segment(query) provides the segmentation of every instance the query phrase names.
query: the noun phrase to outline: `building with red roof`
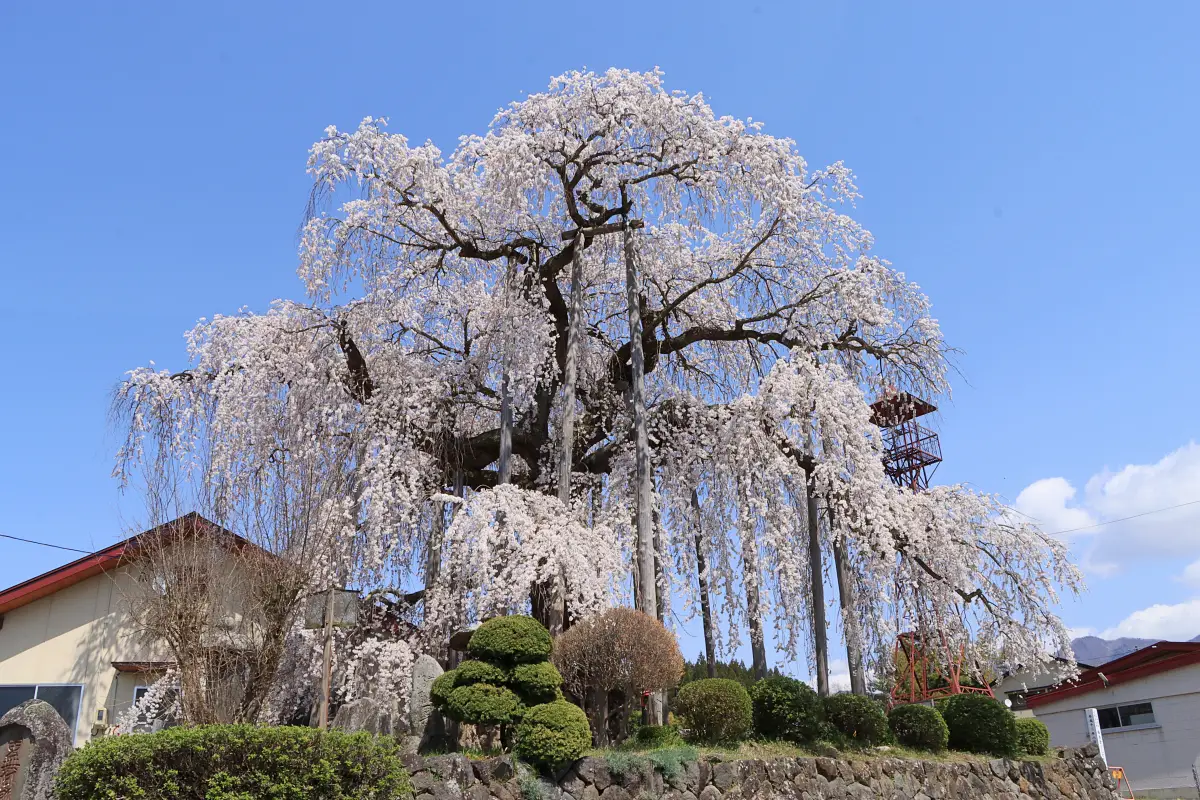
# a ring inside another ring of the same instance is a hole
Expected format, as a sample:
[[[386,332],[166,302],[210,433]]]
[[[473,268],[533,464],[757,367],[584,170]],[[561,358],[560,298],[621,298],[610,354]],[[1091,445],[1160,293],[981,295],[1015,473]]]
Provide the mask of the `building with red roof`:
[[[1123,768],[1138,798],[1200,798],[1192,768],[1200,769],[1200,643],[1163,641],[1096,667],[1083,670],[1077,678],[1028,697],[1026,701],[1035,716],[1049,727],[1053,746],[1078,747],[1089,743],[1086,709],[1096,708],[1108,766]]]

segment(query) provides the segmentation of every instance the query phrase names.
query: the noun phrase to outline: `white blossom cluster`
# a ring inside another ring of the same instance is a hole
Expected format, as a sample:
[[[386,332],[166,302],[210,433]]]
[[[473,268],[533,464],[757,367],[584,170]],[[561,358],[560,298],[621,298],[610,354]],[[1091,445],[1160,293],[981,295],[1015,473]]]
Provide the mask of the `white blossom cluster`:
[[[119,735],[137,732],[148,732],[155,721],[161,719],[182,719],[179,676],[175,670],[169,668],[164,674],[148,686],[146,691],[118,718],[114,733]]]
[[[311,150],[312,212],[301,237],[299,271],[309,302],[278,302],[266,313],[203,320],[188,338],[192,365],[180,373],[145,368],[131,372],[121,394],[130,425],[116,472],[125,479],[172,464],[229,508],[263,495],[288,499],[311,545],[304,556],[368,587],[390,575],[426,586],[425,611],[430,640],[485,616],[525,608],[532,587],[562,576],[572,616],[583,618],[630,588],[634,458],[629,401],[631,362],[621,225],[634,234],[654,473],[660,596],[668,607],[697,610],[696,535],[699,531],[727,648],[767,618],[780,651],[799,659],[811,637],[813,565],[808,550],[806,492],[818,497],[823,547],[845,546],[860,601],[842,619],[847,633],[880,659],[901,630],[921,625],[974,649],[1034,665],[1068,641],[1054,610],[1060,590],[1076,590],[1080,579],[1060,543],[1010,518],[994,499],[952,486],[917,495],[888,481],[868,402],[894,386],[933,399],[948,392],[946,346],[921,289],[872,252],[872,236],[845,212],[858,195],[851,172],[841,163],[813,171],[788,139],[767,135],[759,122],[716,116],[704,97],[665,89],[660,72],[571,72],[497,114],[485,134],[464,136],[451,154],[388,131],[384,119],[367,118],[352,132],[331,128]],[[580,247],[583,295],[569,504],[555,498],[573,259]],[[504,403],[513,412],[511,482],[498,475]],[[369,656],[401,672],[404,656],[380,651]]]

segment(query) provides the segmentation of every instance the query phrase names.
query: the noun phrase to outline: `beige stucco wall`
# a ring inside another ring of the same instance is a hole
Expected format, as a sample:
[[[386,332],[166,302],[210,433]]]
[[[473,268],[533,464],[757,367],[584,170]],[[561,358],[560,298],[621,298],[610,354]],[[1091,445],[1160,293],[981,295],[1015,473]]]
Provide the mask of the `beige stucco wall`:
[[[134,628],[125,601],[130,583],[129,576],[122,570],[95,576],[5,614],[0,632],[0,685],[39,684],[81,684],[83,688],[79,717],[75,733],[75,744],[80,746],[89,740],[98,709],[106,709],[109,724],[113,724],[132,702],[134,687],[153,679],[149,676],[117,673],[111,663],[115,661],[169,661],[164,649],[147,646]]]
[[[1156,725],[1147,728],[1103,732],[1104,744],[1109,765],[1124,767],[1134,789],[1178,789],[1172,796],[1196,798],[1197,794],[1191,766],[1200,754],[1200,664],[1184,667],[1035,707],[1034,714],[1048,726],[1053,746],[1076,747],[1088,743],[1084,709],[1147,701],[1152,702]]]

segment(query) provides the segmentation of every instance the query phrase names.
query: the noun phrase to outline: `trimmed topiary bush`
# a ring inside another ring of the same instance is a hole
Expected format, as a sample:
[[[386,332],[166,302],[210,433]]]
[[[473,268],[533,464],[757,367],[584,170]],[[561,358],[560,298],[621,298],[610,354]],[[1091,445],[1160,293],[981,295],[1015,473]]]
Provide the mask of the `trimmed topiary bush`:
[[[769,739],[780,739],[799,743],[814,740],[819,736],[824,715],[821,699],[811,687],[801,681],[783,676],[770,676],[755,683],[749,692],[753,707],[753,719],[754,731],[758,736]]]
[[[431,688],[431,699],[435,707],[451,719],[484,727],[500,726],[500,740],[506,742],[511,726],[522,721],[533,709],[565,702],[560,689],[562,678],[555,666],[546,660],[552,645],[547,629],[529,616],[512,616],[489,620],[477,629],[468,643],[468,651],[472,657],[435,680]],[[551,723],[565,712],[539,712],[551,715],[541,725],[552,732],[540,737],[548,743],[527,745],[535,755],[534,763],[552,763],[535,759],[553,757],[570,742],[574,729],[557,729]],[[590,746],[591,733],[584,716],[584,733]]]
[[[1014,718],[1017,729],[1018,746],[1024,754],[1041,756],[1048,753],[1050,745],[1050,734],[1046,725],[1038,719],[1032,717]]]
[[[509,672],[503,668],[494,664],[476,660],[469,659],[462,661],[455,670],[456,674],[455,686],[464,686],[479,683],[487,683],[495,685],[504,685],[510,677]]]
[[[441,709],[448,700],[450,695],[456,687],[457,679],[457,670],[449,670],[436,678],[431,685],[430,690],[431,701],[435,707]]]
[[[737,741],[745,738],[750,731],[753,723],[751,699],[745,688],[740,684],[730,679],[703,679],[686,684],[678,692],[674,709],[685,721],[689,739],[708,744]]]
[[[947,699],[942,713],[949,730],[949,746],[957,750],[1001,756],[1012,756],[1018,752],[1018,738],[1016,721],[1011,712],[996,700],[981,694],[958,694]]]
[[[300,727],[262,727],[250,725],[215,725],[171,728],[154,734],[136,734],[96,738],[67,758],[56,776],[56,800],[95,800],[99,798],[139,798],[145,800],[242,800],[248,798],[367,800],[394,798],[412,793],[396,738],[362,733],[351,734]]]
[[[578,707],[566,701],[557,701],[531,707],[525,714],[515,733],[513,750],[523,760],[542,767],[551,767],[574,761],[581,757],[591,745],[591,731],[586,714]]]
[[[539,663],[521,664],[513,668],[508,678],[508,685],[515,691],[530,705],[552,702],[555,698],[563,679],[557,668],[550,662],[544,661]]]
[[[938,752],[946,749],[948,741],[948,728],[941,714],[934,707],[918,704],[896,706],[889,714],[888,723],[897,741],[902,745],[917,749]]]
[[[498,687],[484,682],[458,687],[453,690],[444,706],[445,713],[453,719],[480,725],[507,725],[518,721],[525,711],[525,707],[518,696],[506,687]]]
[[[501,664],[533,663],[548,660],[552,649],[552,639],[546,628],[530,616],[514,615],[489,620],[476,629],[468,642],[467,651],[472,658]]]
[[[889,735],[888,720],[881,705],[876,701],[866,696],[843,693],[829,696],[824,699],[825,720],[852,743],[865,746],[877,745],[886,741]]]

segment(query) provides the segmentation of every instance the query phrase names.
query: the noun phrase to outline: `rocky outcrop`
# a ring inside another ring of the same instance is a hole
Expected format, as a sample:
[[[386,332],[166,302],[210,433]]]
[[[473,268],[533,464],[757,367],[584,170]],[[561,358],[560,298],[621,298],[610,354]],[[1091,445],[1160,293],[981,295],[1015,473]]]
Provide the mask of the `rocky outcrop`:
[[[881,757],[855,761],[822,757],[769,760],[728,760],[712,755],[663,771],[648,763],[612,763],[601,757],[586,757],[553,776],[519,778],[516,763],[509,757],[471,761],[460,755],[425,758],[410,756],[408,760],[416,800],[680,800],[954,800],[965,797],[974,800],[1114,800],[1114,784],[1093,749],[1060,751],[1057,758],[1043,761],[984,760],[972,761],[920,761]]]

